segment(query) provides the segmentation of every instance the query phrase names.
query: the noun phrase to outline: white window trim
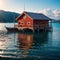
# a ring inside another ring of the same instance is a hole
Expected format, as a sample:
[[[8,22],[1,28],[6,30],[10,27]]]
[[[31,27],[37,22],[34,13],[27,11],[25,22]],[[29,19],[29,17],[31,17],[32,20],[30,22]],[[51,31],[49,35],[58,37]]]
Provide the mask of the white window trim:
[[[29,25],[32,23],[28,22],[26,23]]]
[[[21,25],[25,24],[23,23],[25,22],[21,22]]]
[[[26,15],[24,15],[23,18],[26,19]]]

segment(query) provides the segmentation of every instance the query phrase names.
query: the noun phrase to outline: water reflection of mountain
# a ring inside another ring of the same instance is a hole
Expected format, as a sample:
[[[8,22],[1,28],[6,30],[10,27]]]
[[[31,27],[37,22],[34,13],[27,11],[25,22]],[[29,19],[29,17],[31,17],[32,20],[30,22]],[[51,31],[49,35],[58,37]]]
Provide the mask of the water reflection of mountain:
[[[42,32],[44,33],[31,34],[24,34],[18,33],[18,45],[20,49],[21,49],[21,48],[26,50],[29,49],[42,45],[46,43],[47,43],[48,39],[48,33],[46,32]]]

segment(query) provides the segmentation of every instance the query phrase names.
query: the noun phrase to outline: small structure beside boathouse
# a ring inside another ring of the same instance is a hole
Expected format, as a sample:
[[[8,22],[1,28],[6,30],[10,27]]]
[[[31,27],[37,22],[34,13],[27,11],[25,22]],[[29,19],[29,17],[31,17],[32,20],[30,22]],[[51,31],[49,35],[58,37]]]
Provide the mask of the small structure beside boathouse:
[[[24,11],[21,15],[16,18],[16,19],[18,22],[18,27],[17,25],[18,30],[29,29],[33,31],[39,31],[43,30],[46,31],[51,29],[52,27],[52,26],[51,22],[48,22],[52,20],[51,19],[43,14],[41,13],[39,13],[27,12]]]

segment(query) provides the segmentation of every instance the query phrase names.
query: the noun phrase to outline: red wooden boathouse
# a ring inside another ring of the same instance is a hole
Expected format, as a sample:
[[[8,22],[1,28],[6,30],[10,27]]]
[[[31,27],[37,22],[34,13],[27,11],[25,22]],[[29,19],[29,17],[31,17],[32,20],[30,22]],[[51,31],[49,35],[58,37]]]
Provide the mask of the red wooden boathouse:
[[[34,30],[38,30],[38,31],[42,29],[45,30],[49,29],[50,25],[49,26],[49,21],[51,21],[51,19],[43,14],[41,13],[39,13],[27,12],[24,11],[21,15],[16,18],[16,19],[18,22],[18,27],[19,31],[21,29],[27,29],[25,28],[32,29],[34,32]]]

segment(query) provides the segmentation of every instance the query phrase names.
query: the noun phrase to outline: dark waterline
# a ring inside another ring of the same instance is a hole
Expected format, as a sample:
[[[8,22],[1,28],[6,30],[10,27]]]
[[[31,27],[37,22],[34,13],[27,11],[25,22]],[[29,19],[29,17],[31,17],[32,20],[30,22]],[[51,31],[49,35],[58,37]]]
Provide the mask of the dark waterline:
[[[1,27],[0,30],[0,57],[14,58],[17,59],[27,59],[25,60],[32,59],[37,59],[35,60],[43,59],[41,60],[46,59],[44,60],[49,59],[58,59],[56,60],[60,59],[60,24],[58,23],[53,23],[53,32],[42,32],[33,34],[29,34],[17,33],[4,33],[2,32],[7,30],[6,29],[2,27],[1,26],[2,25],[10,26],[14,25],[10,23],[11,24],[7,23],[8,24],[2,23],[4,24],[0,23],[0,27]]]

